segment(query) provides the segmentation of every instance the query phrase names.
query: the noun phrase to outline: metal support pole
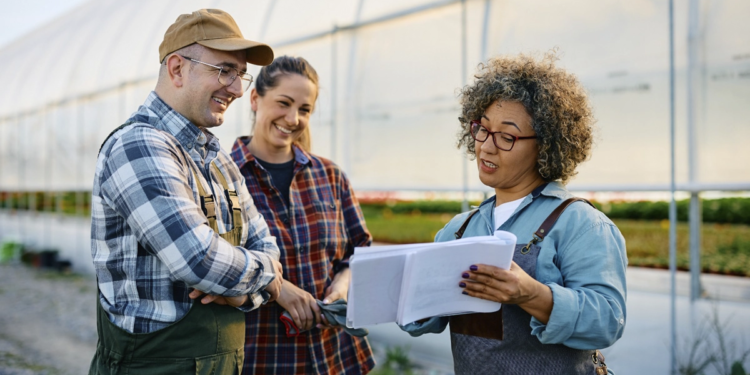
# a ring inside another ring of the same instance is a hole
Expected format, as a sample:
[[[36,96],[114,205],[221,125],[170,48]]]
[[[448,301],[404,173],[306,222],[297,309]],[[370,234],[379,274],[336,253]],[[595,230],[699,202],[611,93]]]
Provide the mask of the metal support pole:
[[[74,153],[75,157],[75,164],[74,164],[76,179],[73,185],[75,201],[75,221],[83,215],[83,198],[82,193],[77,185],[82,179],[83,151],[83,144],[80,142],[84,139],[85,127],[85,119],[84,114],[86,101],[81,100],[76,103],[77,108],[76,112],[77,116],[75,127],[77,135],[74,145],[75,149]],[[76,252],[81,250],[85,245],[80,236],[76,236]]]
[[[355,69],[357,54],[357,29],[350,29],[349,34],[350,38],[348,67],[347,78],[345,82],[347,86],[345,94],[345,98],[346,102],[345,111],[347,117],[346,126],[343,127],[343,162],[344,170],[348,173],[350,177],[354,174],[352,168],[352,157],[351,153],[353,140],[352,133],[359,126],[356,116],[356,104],[355,75]],[[356,11],[355,20],[355,24],[360,22],[364,0],[360,0]]]
[[[697,163],[698,153],[698,146],[696,138],[696,119],[698,91],[696,85],[699,80],[699,63],[698,59],[701,39],[699,0],[690,0],[689,5],[688,36],[687,105],[688,164],[688,183],[694,183],[698,181],[698,167]],[[698,192],[692,192],[690,200],[689,218],[690,240],[690,302],[697,300],[702,294],[700,281],[701,265],[700,255],[701,249],[701,225],[702,219],[700,197]]]
[[[23,138],[30,139],[25,137],[25,134],[20,134],[27,131],[27,127],[20,124],[25,120],[26,116],[21,116],[16,122],[16,126],[19,130],[16,134],[16,143],[19,166],[19,174],[18,183],[19,187],[18,191],[22,194],[19,198],[19,211],[28,210],[28,195],[25,188],[26,166],[26,155],[24,152],[22,140]],[[19,241],[25,244],[25,226],[26,216],[19,216],[18,225]]]
[[[337,62],[338,58],[337,43],[337,34],[338,26],[334,25],[331,35],[331,91],[330,89],[331,97],[331,123],[330,138],[331,146],[330,144],[331,151],[330,156],[332,160],[336,160],[337,152],[337,100],[338,102],[337,93],[337,77],[338,73]]]
[[[671,196],[669,210],[669,218],[670,222],[669,233],[669,251],[670,291],[670,374],[677,375],[676,354],[676,233],[677,217],[675,195],[676,186],[675,177],[675,77],[674,54],[674,0],[670,0],[668,13],[669,21],[669,93],[670,105],[669,109],[670,129],[670,190]]]
[[[482,30],[481,47],[480,58],[482,62],[486,61],[488,57],[487,55],[488,45],[488,33],[490,17],[491,7],[492,0],[485,0],[484,9]]]
[[[467,24],[466,19],[467,7],[466,0],[462,0],[461,3],[461,86],[464,87],[467,83],[466,79],[467,63]],[[461,154],[462,170],[462,183],[463,189],[462,208],[462,212],[465,212],[469,210],[468,197],[468,164],[465,158],[465,154]]]
[[[42,111],[42,130],[39,135],[46,138],[44,143],[46,146],[44,152],[44,181],[43,207],[41,215],[45,224],[43,242],[45,247],[50,247],[52,235],[52,226],[49,213],[51,205],[51,186],[52,182],[50,176],[52,172],[51,167],[51,156],[52,154],[50,144],[50,129],[52,127],[48,118],[47,110],[46,109]]]

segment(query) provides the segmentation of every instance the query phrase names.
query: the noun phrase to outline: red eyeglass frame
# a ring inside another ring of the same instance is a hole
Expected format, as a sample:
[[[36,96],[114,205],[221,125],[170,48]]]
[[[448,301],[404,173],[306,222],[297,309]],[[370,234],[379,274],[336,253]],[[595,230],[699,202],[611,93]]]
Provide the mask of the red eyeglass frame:
[[[474,120],[470,122],[470,134],[474,140],[480,142],[484,142],[491,137],[495,146],[499,149],[505,151],[511,151],[517,140],[532,139],[536,139],[538,136],[525,136],[521,137],[517,136],[504,132],[492,132],[481,124],[480,120]],[[503,148],[498,145],[494,134],[501,134],[513,138],[513,142],[508,149]],[[474,129],[476,127],[480,127],[484,129],[487,133],[487,137],[485,139],[481,140],[476,137]]]

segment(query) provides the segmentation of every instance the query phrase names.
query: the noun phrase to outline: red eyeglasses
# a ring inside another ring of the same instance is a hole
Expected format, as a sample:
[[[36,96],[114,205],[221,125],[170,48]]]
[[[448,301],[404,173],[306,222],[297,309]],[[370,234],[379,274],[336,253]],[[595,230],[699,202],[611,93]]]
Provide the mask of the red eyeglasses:
[[[498,149],[506,151],[511,151],[516,141],[526,139],[536,139],[538,136],[528,136],[520,137],[510,134],[502,132],[492,132],[482,125],[478,119],[470,122],[471,127],[470,129],[472,138],[479,142],[483,142],[487,140],[490,135],[492,135],[493,143]]]

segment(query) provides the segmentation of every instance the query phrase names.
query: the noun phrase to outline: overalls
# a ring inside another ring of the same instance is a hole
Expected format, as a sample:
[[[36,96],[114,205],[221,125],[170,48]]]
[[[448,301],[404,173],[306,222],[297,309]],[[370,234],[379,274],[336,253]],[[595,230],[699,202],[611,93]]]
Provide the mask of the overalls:
[[[169,326],[150,333],[130,333],[112,323],[99,303],[97,311],[97,329],[99,338],[95,355],[91,364],[89,375],[112,374],[241,374],[244,358],[245,324],[244,313],[233,307],[211,303],[205,305],[196,300],[186,315]],[[229,190],[226,179],[215,165],[211,164],[222,186],[232,213],[233,229],[226,233],[220,234],[217,227],[214,200],[212,194],[207,194],[201,180],[195,172],[195,166],[190,166],[199,191],[201,207],[208,220],[210,226],[218,235],[238,247],[242,232],[242,209],[235,191]]]

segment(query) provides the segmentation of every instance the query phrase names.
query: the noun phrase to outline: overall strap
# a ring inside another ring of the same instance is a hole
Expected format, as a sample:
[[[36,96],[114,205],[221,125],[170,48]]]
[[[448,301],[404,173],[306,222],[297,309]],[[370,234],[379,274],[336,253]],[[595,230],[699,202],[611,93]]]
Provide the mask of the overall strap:
[[[236,190],[230,190],[227,182],[225,177],[220,170],[215,164],[211,164],[212,169],[217,176],[226,196],[227,201],[229,208],[232,212],[232,228],[238,228],[236,227],[242,228],[242,210]]]
[[[131,124],[136,123],[134,122],[136,121],[130,120],[112,130],[102,143],[98,152],[98,154],[100,154],[103,147],[110,138],[118,131]]]
[[[476,210],[471,211],[468,216],[467,218],[461,226],[458,231],[455,232],[454,235],[456,239],[461,239],[463,236],[466,229],[467,228],[470,221],[475,214],[479,212],[479,209],[474,209]]]
[[[231,231],[224,233],[219,233],[216,220],[215,201],[214,197],[205,190],[197,174],[194,169],[190,168],[197,185],[200,198],[201,208],[204,214],[207,218],[210,226],[219,236],[236,246],[239,246],[242,235],[242,206],[239,201],[238,195],[235,190],[230,190],[226,179],[219,168],[214,164],[210,164],[212,169],[223,189],[227,200],[227,204],[232,214],[230,218],[232,227]]]
[[[188,164],[188,167],[191,171],[196,182],[198,189],[201,208],[204,214],[208,220],[210,228],[218,233],[218,227],[216,221],[215,201],[212,195],[207,193],[204,188],[202,183],[197,174]]]
[[[531,246],[539,242],[542,242],[567,207],[574,203],[579,201],[587,203],[592,207],[597,208],[590,202],[584,198],[574,197],[566,200],[555,209],[544,221],[539,228],[533,235],[531,241],[520,251],[524,254],[529,252]]]

